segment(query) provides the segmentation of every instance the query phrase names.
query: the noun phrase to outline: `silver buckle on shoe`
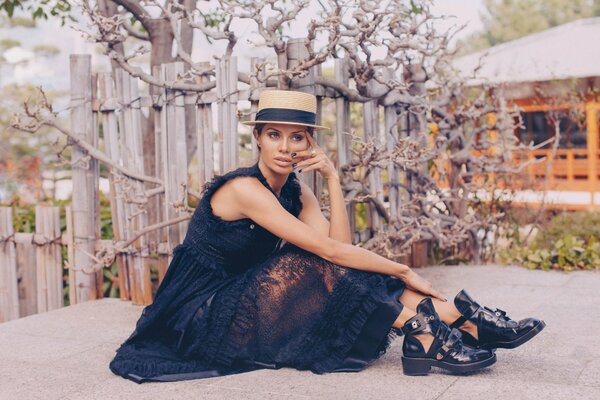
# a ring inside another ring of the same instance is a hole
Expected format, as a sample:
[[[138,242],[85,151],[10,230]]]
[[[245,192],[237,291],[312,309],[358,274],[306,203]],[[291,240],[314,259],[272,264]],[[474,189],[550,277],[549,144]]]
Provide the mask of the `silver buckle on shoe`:
[[[441,360],[448,352],[451,349],[444,343],[440,349],[439,348],[437,355],[436,353],[436,358],[437,360]],[[440,352],[443,350],[443,353]]]

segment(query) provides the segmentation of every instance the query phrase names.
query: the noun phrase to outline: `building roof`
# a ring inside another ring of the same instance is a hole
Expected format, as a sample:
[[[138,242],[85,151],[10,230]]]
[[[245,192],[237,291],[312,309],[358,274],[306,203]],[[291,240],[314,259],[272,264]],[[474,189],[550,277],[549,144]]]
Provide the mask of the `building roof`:
[[[453,64],[464,76],[471,76],[481,59],[483,67],[475,74],[475,79],[470,83],[477,84],[485,81],[493,83],[508,83],[555,80],[560,79],[595,77],[600,76],[600,17],[577,20],[569,23],[498,45],[482,51],[458,58]]]

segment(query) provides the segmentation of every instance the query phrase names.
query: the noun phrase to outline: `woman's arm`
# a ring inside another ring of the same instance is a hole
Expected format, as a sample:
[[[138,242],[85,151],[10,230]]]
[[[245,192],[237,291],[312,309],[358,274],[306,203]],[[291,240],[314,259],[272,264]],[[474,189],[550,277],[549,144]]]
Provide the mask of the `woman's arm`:
[[[251,177],[240,177],[232,181],[232,189],[234,196],[233,202],[243,214],[275,235],[299,247],[315,254],[338,265],[367,271],[380,273],[399,278],[406,282],[408,286],[426,295],[430,295],[444,300],[443,296],[433,289],[430,283],[411,270],[408,266],[391,261],[365,249],[335,240],[330,238],[299,220],[282,207],[273,194],[258,181]]]
[[[332,181],[328,181],[330,197],[330,209],[331,219],[329,222],[322,212],[317,199],[309,186],[300,180],[301,192],[302,211],[298,217],[300,220],[314,229],[331,238],[344,243],[352,244],[350,228],[346,209],[339,180],[335,183],[331,177]]]
[[[303,173],[314,170],[318,170],[321,175],[327,180],[330,203],[330,220],[327,222],[322,222],[327,220],[323,215],[313,192],[307,185],[303,185],[302,189],[303,195],[302,199],[303,203],[303,209],[306,202],[307,208],[306,213],[300,216],[301,220],[306,221],[310,226],[321,227],[327,226],[328,237],[341,242],[351,244],[353,239],[344,198],[339,176],[336,169],[327,156],[318,145],[315,139],[310,135],[306,135],[310,148],[306,150],[298,152],[294,155],[294,159],[299,160],[296,165]]]

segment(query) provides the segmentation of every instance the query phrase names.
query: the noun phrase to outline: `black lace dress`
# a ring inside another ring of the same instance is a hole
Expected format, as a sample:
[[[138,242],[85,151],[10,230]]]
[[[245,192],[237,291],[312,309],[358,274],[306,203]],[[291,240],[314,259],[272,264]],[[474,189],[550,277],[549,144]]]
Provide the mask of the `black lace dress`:
[[[172,381],[220,376],[259,369],[288,367],[320,373],[344,371],[359,371],[386,352],[396,333],[391,327],[403,307],[398,299],[406,286],[401,280],[381,274],[339,266],[289,243],[281,246],[281,240],[249,219],[226,221],[213,214],[209,198],[225,182],[238,176],[254,176],[277,196],[256,164],[250,167],[238,169],[217,177],[209,183],[191,221],[184,242],[173,250],[173,258],[152,304],[144,308],[133,333],[119,348],[110,364],[113,373],[140,383],[148,381]],[[301,211],[300,186],[295,174],[291,172],[277,199],[285,209],[297,217]]]

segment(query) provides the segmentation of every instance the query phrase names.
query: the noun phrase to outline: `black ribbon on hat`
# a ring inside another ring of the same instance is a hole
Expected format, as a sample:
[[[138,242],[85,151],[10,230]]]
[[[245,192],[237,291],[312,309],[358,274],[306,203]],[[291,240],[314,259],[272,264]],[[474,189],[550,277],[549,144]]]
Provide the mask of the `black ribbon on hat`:
[[[309,124],[314,125],[316,121],[316,114],[312,112],[298,110],[275,108],[266,108],[257,112],[254,122],[267,121],[272,121],[293,122],[301,124]]]

